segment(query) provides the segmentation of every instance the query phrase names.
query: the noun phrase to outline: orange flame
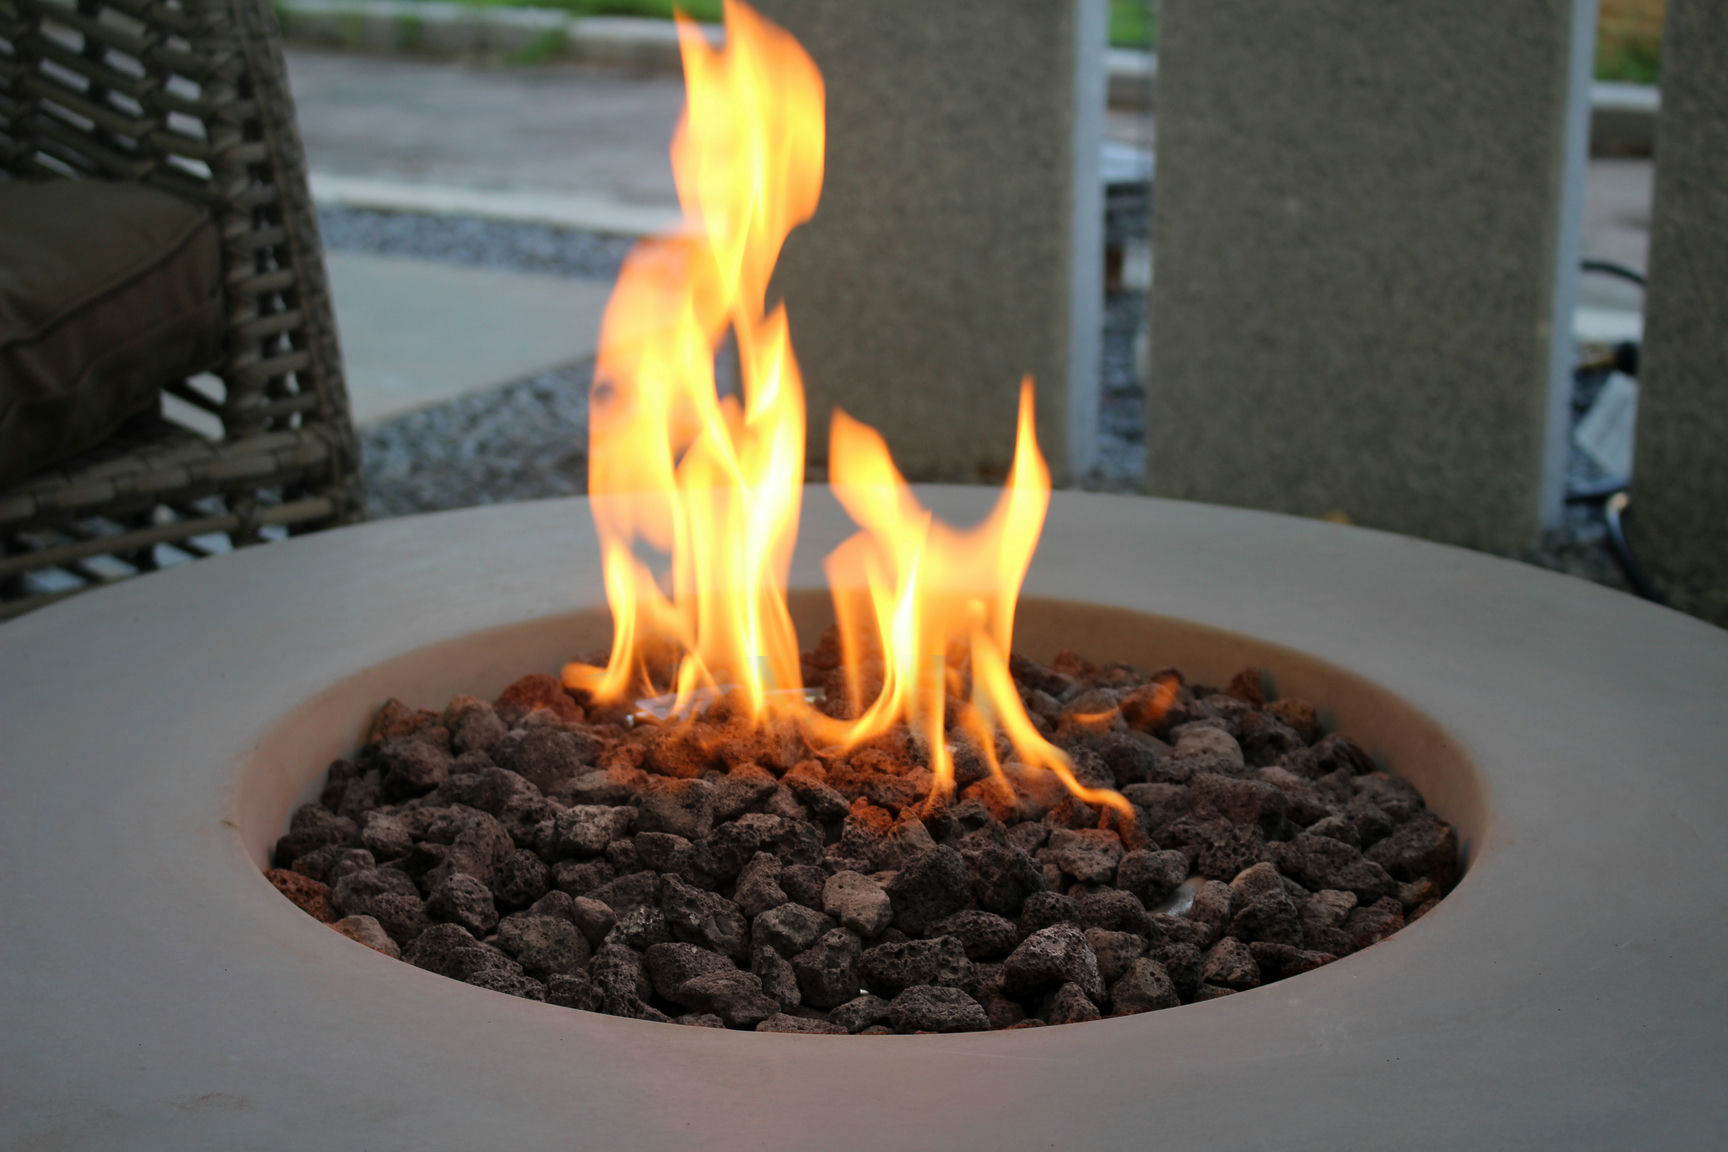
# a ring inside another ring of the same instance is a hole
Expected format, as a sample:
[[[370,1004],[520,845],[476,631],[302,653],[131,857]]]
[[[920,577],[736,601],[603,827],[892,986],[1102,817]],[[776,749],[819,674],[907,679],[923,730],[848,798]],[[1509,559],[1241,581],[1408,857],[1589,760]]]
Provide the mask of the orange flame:
[[[571,666],[564,679],[604,699],[620,699],[655,679],[647,657],[658,646],[670,644],[680,656],[672,685],[681,711],[700,688],[741,685],[754,718],[763,717],[769,692],[801,686],[797,642],[786,605],[785,587],[800,509],[805,426],[802,380],[793,357],[783,306],[764,312],[767,285],[787,233],[815,213],[823,177],[824,91],[819,72],[795,40],[742,3],[727,2],[728,48],[712,50],[695,24],[681,18],[678,27],[690,98],[671,155],[690,234],[641,245],[628,258],[604,318],[590,430],[590,484],[616,635],[606,669]],[[713,356],[728,329],[737,335],[744,399],[718,396]],[[671,594],[664,592],[644,551],[670,558]]]
[[[1013,474],[991,517],[968,532],[942,525],[917,503],[878,433],[836,412],[829,458],[838,496],[860,527],[827,561],[855,720],[834,720],[804,702],[798,646],[785,596],[799,515],[804,465],[805,400],[782,306],[765,310],[766,289],[787,233],[815,213],[824,172],[824,90],[819,71],[794,39],[739,0],[726,0],[727,47],[713,51],[693,24],[678,20],[689,98],[671,153],[688,232],[640,245],[627,261],[605,316],[593,396],[589,480],[616,635],[607,667],[570,664],[564,682],[615,704],[671,690],[670,715],[688,715],[713,690],[740,690],[751,718],[790,717],[812,742],[852,747],[904,723],[927,744],[937,799],[953,792],[951,722],[972,739],[999,781],[1008,784],[995,747],[1000,730],[1026,767],[1053,771],[1077,797],[1132,814],[1120,795],[1080,785],[1065,754],[1042,738],[1023,706],[1007,667],[1016,603],[1049,504],[1050,474],[1035,441],[1031,380],[1023,382]],[[713,358],[729,330],[736,335],[744,396],[719,396]],[[865,651],[880,652],[882,690],[865,702]],[[667,590],[655,568],[669,569]]]

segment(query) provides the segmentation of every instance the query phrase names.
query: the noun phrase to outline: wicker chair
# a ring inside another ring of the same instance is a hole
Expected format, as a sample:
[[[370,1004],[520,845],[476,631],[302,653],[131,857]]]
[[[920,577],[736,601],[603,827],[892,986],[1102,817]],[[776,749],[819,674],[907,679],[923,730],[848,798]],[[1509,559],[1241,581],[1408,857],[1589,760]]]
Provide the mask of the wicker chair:
[[[228,324],[219,378],[164,382],[164,391],[221,421],[218,439],[153,413],[135,420],[101,447],[0,493],[0,619],[120,577],[234,546],[359,520],[364,512],[358,462],[318,234],[275,19],[267,0],[0,0],[0,177],[94,179],[144,182],[207,207],[220,231]]]

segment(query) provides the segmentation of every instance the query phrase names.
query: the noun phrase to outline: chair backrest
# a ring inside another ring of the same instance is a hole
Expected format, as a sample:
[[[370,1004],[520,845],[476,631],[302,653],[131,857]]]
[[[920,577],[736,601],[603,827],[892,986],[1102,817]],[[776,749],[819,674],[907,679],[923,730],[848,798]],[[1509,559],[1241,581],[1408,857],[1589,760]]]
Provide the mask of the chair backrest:
[[[313,419],[330,425],[351,462],[356,455],[321,249],[276,23],[268,0],[3,0],[0,4],[0,171],[22,178],[92,178],[145,182],[205,205],[216,219],[222,239],[228,309],[228,349],[220,397],[198,392],[185,398],[220,417],[227,439],[295,428]]]

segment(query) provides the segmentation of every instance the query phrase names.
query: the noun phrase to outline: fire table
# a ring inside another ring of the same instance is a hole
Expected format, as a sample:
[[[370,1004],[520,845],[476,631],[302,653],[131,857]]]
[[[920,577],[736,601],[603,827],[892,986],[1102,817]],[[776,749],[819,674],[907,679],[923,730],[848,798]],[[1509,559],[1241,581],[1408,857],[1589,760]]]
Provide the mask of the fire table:
[[[1035,656],[1063,648],[1220,677],[1249,662],[1311,699],[1417,785],[1461,834],[1469,872],[1439,907],[1389,940],[1306,975],[1208,1003],[1066,1027],[967,1035],[860,1038],[725,1032],[612,1018],[510,998],[391,961],[312,920],[275,892],[258,870],[288,815],[385,696],[435,703],[458,691],[483,695],[605,640],[609,626],[586,501],[564,500],[369,524],[197,563],[36,612],[0,630],[0,1145],[72,1148],[781,1148],[1708,1147],[1728,1139],[1728,962],[1724,678],[1728,633],[1591,585],[1452,548],[1336,525],[1156,500],[1057,493],[1026,587],[1018,642]],[[791,582],[801,628],[821,621],[820,558],[851,526],[826,491],[809,490]],[[995,493],[926,487],[918,496],[950,521],[976,520]]]

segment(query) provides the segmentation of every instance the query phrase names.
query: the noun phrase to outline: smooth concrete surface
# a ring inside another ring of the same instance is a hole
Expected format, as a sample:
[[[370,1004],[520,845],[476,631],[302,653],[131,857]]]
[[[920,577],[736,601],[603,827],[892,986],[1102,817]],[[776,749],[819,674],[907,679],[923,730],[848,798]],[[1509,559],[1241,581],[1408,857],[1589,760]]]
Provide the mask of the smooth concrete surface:
[[[401,257],[345,252],[326,253],[353,418],[363,426],[592,355],[597,348],[600,319],[611,292],[610,282],[480,268]]]
[[[1558,516],[1571,355],[1568,336],[1582,206],[1590,0],[1539,0],[1514,6],[1434,0],[1368,7],[1343,0],[1271,8],[1241,0],[1170,0],[1162,7],[1158,110],[1159,182],[1155,215],[1147,458],[1152,493],[1319,516],[1342,511],[1355,522],[1506,553],[1528,546],[1544,519]]]
[[[1656,177],[1649,296],[1638,421],[1630,531],[1636,554],[1665,594],[1688,611],[1728,626],[1728,345],[1728,7],[1715,0],[1670,0],[1664,57],[1664,96]]]
[[[825,464],[830,410],[837,406],[882,431],[902,469],[914,479],[1000,480],[1012,459],[1017,391],[1024,375],[1036,379],[1041,443],[1057,475],[1083,473],[1096,446],[1097,351],[1102,325],[1101,222],[1104,196],[1095,169],[1102,139],[1104,21],[1100,0],[876,0],[864,5],[814,0],[762,0],[758,8],[798,38],[824,75],[827,97],[827,175],[818,213],[787,241],[772,291],[783,294],[808,392],[811,461]]]
[[[1028,583],[1021,641],[1048,648],[1078,635],[1153,664],[1173,651],[1221,666],[1252,659],[1348,710],[1384,692],[1420,715],[1391,731],[1403,766],[1436,768],[1422,785],[1471,838],[1468,876],[1434,912],[1388,941],[1313,973],[1219,1001],[1118,1020],[1010,1033],[870,1039],[740,1033],[657,1025],[557,1009],[454,983],[374,954],[303,915],[265,883],[253,858],[321,765],[306,753],[347,747],[366,710],[391,691],[425,704],[458,686],[489,693],[534,661],[549,671],[604,627],[593,525],[582,499],[478,509],[335,530],[144,577],[0,625],[0,1146],[81,1149],[443,1148],[981,1149],[1706,1148],[1728,1143],[1728,1002],[1725,998],[1728,778],[1720,769],[1728,633],[1600,587],[1474,553],[1334,524],[1155,500],[1058,493]],[[791,585],[819,589],[821,555],[851,529],[829,494],[810,491]],[[955,523],[984,515],[991,492],[926,488],[920,497]]]

